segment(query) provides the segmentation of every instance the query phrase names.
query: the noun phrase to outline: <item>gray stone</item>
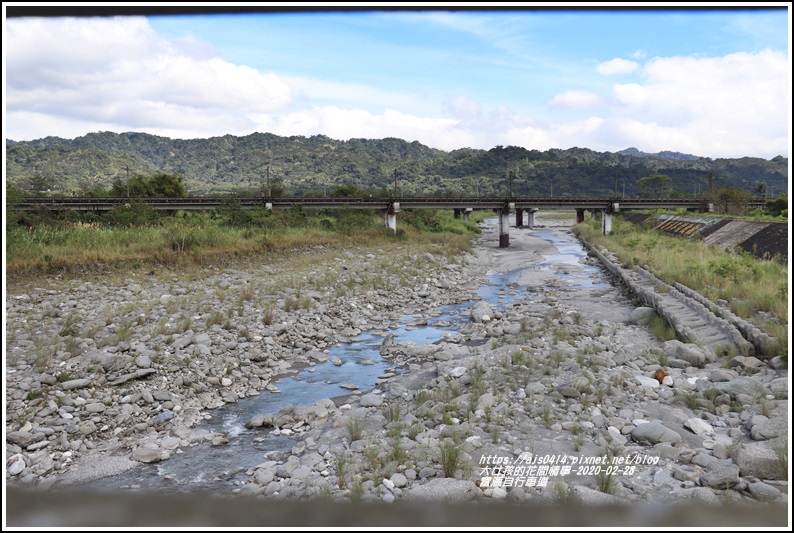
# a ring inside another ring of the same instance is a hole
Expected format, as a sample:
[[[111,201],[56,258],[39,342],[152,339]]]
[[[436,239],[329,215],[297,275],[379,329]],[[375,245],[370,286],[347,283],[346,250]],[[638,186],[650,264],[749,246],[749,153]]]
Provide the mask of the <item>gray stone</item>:
[[[593,505],[597,506],[606,505],[614,505],[628,502],[618,497],[584,486],[576,486],[574,490],[576,496],[577,502],[586,505]]]
[[[712,488],[719,489],[731,488],[735,486],[739,483],[739,474],[740,470],[738,466],[734,465],[721,464],[713,469],[707,470],[700,479],[702,485]]]
[[[650,388],[655,389],[660,387],[659,381],[654,378],[649,377],[641,375],[637,375],[633,377],[639,384],[641,386]]]
[[[139,448],[132,452],[132,459],[144,463],[151,463],[160,462],[162,459],[161,453],[159,449],[149,448]]]
[[[715,383],[713,386],[722,392],[729,394],[732,398],[737,399],[737,395],[745,395],[753,397],[760,395],[765,396],[771,392],[759,381],[753,377],[745,376],[726,382]]]
[[[682,440],[681,435],[659,423],[650,422],[650,423],[641,424],[631,431],[631,436],[636,442],[643,443],[655,444],[664,442],[672,444],[678,444]]]
[[[472,322],[479,323],[485,322],[490,320],[494,315],[493,311],[490,305],[486,302],[480,301],[471,309],[470,319]]]
[[[7,459],[6,463],[7,473],[12,476],[16,476],[20,474],[26,467],[26,462],[24,456],[21,454],[15,454]]]
[[[377,407],[383,404],[383,400],[382,396],[374,394],[366,394],[361,397],[360,404],[363,407]]]
[[[637,307],[630,313],[629,318],[629,323],[644,326],[648,324],[656,312],[653,308],[649,307]]]
[[[683,343],[677,340],[671,340],[663,343],[663,349],[669,356],[689,362],[691,365],[700,367],[704,365],[706,361],[706,354],[696,345]]]
[[[689,503],[703,504],[708,505],[721,505],[722,503],[718,496],[711,489],[704,487],[698,487],[689,489],[676,493]]]
[[[788,453],[788,448],[784,442],[763,441],[765,442],[749,443],[744,445],[737,449],[733,456],[735,462],[739,467],[741,475],[745,477],[753,476],[762,479],[770,479],[774,480],[787,479],[787,471],[783,466],[781,461],[773,446],[780,446],[783,452]]]
[[[416,485],[403,493],[403,498],[407,501],[420,501],[427,500],[444,502],[450,504],[461,504],[471,502],[479,499],[483,496],[482,492],[473,481],[448,478],[436,478],[424,484],[417,486]]]
[[[88,387],[91,383],[91,379],[85,378],[77,379],[66,381],[61,384],[63,390],[72,390],[84,388]]]
[[[13,431],[6,434],[6,440],[23,448],[25,448],[30,445],[44,439],[45,435],[42,433],[32,433],[25,431]]]
[[[407,478],[404,474],[400,473],[396,473],[391,476],[390,480],[394,485],[396,487],[401,488],[406,486],[408,482]]]
[[[759,481],[748,485],[748,489],[754,498],[760,501],[769,502],[776,500],[780,495],[780,491],[776,488],[768,484]]]
[[[766,440],[771,439],[785,435],[788,433],[788,425],[786,420],[774,419],[760,422],[752,426],[751,433],[752,440]]]
[[[723,369],[716,369],[709,374],[709,380],[712,382],[725,382],[733,380],[738,378],[738,374],[734,371]]]
[[[714,431],[713,427],[709,423],[704,420],[697,418],[691,418],[684,422],[684,426],[691,430],[695,434],[700,436],[707,435],[713,435]]]

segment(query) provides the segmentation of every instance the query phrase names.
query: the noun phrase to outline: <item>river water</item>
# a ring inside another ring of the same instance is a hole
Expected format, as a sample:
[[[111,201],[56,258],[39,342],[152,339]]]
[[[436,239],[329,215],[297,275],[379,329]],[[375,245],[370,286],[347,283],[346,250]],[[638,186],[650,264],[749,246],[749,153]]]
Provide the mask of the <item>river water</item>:
[[[226,494],[248,478],[244,471],[268,460],[269,455],[289,452],[296,441],[284,435],[275,435],[262,429],[248,430],[244,424],[255,415],[276,412],[291,404],[309,406],[324,398],[338,398],[349,394],[340,384],[353,384],[363,392],[375,388],[378,377],[385,373],[403,371],[381,357],[382,334],[362,333],[349,344],[340,344],[329,350],[328,357],[341,359],[342,365],[327,362],[305,368],[295,375],[286,376],[274,381],[281,393],[264,391],[259,395],[210,411],[211,418],[202,426],[195,428],[225,433],[229,441],[227,445],[215,446],[205,443],[175,450],[169,460],[154,464],[143,464],[119,474],[94,480],[74,488],[108,491],[132,489],[150,492],[182,492]],[[509,272],[489,272],[485,283],[476,291],[479,297],[496,309],[504,308],[516,299],[528,297],[527,287],[518,287],[517,280],[526,269],[545,270],[554,274],[556,285],[573,289],[601,289],[610,285],[600,268],[580,262],[587,254],[570,230],[534,229],[531,236],[549,241],[557,251],[543,260]],[[390,330],[399,342],[433,343],[456,331],[468,318],[465,311],[479,300],[438,307],[425,325],[409,325],[416,319],[406,314],[400,328]],[[559,268],[565,265],[577,265],[576,269]]]

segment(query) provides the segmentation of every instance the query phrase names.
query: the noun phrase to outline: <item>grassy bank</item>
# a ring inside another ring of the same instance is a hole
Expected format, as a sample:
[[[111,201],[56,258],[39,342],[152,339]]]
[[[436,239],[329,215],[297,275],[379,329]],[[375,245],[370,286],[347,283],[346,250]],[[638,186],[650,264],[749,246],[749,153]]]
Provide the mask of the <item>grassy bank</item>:
[[[617,254],[626,266],[647,265],[656,276],[668,283],[679,282],[699,292],[712,300],[721,299],[728,301],[734,313],[755,323],[759,328],[780,339],[788,346],[788,267],[775,261],[758,260],[745,253],[733,253],[712,248],[698,241],[672,237],[630,223],[619,217],[613,217],[612,233],[608,236],[601,235],[600,222],[589,220],[574,227],[576,233],[599,248],[604,247]]]
[[[388,243],[397,240],[410,240],[422,243],[441,243],[450,253],[469,249],[472,236],[479,232],[476,223],[453,218],[453,213],[444,211],[422,211],[401,213],[398,217],[398,230],[396,234],[387,230],[382,216],[375,211],[336,210],[325,212],[310,212],[297,209],[244,211],[233,206],[211,212],[179,212],[166,215],[134,206],[115,210],[104,215],[67,213],[59,217],[46,213],[18,215],[9,214],[6,233],[6,273],[45,272],[96,265],[132,266],[146,264],[203,263],[217,256],[262,253],[321,245],[341,245],[363,241]]]

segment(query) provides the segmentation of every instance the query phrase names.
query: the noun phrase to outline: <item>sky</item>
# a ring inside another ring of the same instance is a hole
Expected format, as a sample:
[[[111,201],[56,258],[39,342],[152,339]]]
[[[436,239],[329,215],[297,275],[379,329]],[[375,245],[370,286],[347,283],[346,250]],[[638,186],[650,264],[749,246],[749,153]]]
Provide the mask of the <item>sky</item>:
[[[584,147],[603,152],[635,147],[645,152],[676,151],[706,157],[788,157],[791,143],[790,3],[765,4],[777,9],[693,9],[694,4],[663,10],[588,9],[584,10],[528,10],[519,4],[502,4],[502,10],[435,8],[431,10],[400,9],[397,3],[362,11],[66,18],[58,17],[5,18],[4,3],[4,135],[18,142],[50,136],[73,138],[97,131],[138,132],[183,139],[267,132],[283,136],[325,135],[335,139],[398,137],[444,150],[515,145],[533,149]]]

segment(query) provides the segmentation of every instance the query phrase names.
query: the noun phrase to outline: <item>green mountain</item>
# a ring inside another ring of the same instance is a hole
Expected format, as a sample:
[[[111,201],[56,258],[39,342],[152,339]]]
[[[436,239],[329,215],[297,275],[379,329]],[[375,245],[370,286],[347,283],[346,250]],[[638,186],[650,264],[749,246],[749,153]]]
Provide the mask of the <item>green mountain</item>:
[[[585,148],[553,149],[541,152],[513,146],[497,146],[489,150],[462,148],[448,152],[395,138],[336,140],[322,135],[283,137],[267,133],[183,140],[132,132],[125,133],[95,132],[71,140],[53,137],[21,142],[6,140],[6,182],[16,187],[80,195],[97,188],[109,189],[115,180],[125,181],[128,176],[161,172],[182,174],[191,194],[202,195],[244,191],[259,192],[268,180],[281,182],[289,194],[322,196],[338,185],[354,185],[376,194],[391,195],[396,185],[401,195],[451,196],[456,195],[508,195],[511,185],[514,195],[545,196],[612,196],[617,175],[618,193],[633,197],[637,180],[655,173],[668,175],[677,194],[685,195],[707,191],[710,172],[715,187],[729,187],[751,192],[763,181],[770,196],[788,192],[788,159],[781,156],[768,160],[758,158],[714,159],[668,153],[648,154],[630,149],[615,153],[593,151]]]

